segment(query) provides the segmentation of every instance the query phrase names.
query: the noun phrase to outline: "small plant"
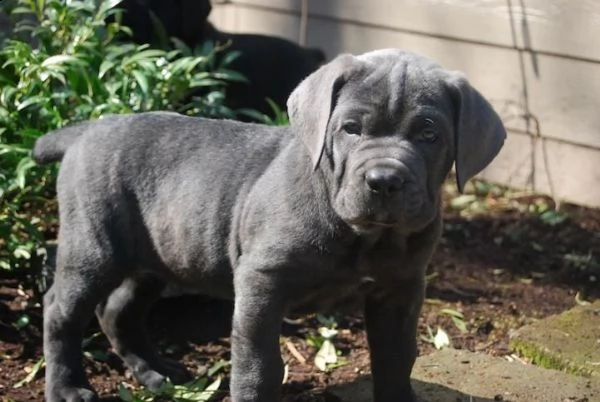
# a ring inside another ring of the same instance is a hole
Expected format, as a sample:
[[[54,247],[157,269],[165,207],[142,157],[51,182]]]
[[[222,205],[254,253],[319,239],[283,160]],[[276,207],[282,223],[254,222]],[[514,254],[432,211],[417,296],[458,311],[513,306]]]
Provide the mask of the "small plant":
[[[347,361],[340,357],[340,353],[336,349],[333,343],[333,339],[338,335],[338,324],[334,317],[328,317],[318,314],[317,319],[322,326],[318,328],[317,333],[307,336],[307,343],[312,346],[318,349],[318,351],[314,359],[314,363],[317,368],[322,371],[327,372],[338,367],[345,365]]]
[[[175,41],[175,50],[152,49],[148,46],[119,42],[131,32],[120,24],[119,0],[15,0],[9,10],[11,17],[20,20],[12,37],[5,39],[0,50],[0,188],[0,268],[11,269],[27,266],[44,240],[44,233],[56,224],[56,203],[52,198],[57,166],[37,167],[31,158],[31,151],[36,139],[47,132],[77,121],[100,118],[105,115],[158,110],[171,110],[187,114],[234,118],[236,113],[224,106],[224,89],[228,82],[245,80],[241,75],[226,68],[239,54],[231,53],[217,59],[215,55],[225,49],[208,43],[194,51]],[[202,96],[191,96],[199,92]]]
[[[435,336],[430,326],[427,326],[428,335],[426,336],[421,335],[421,339],[426,342],[433,344],[436,349],[442,349],[447,347],[451,347],[451,343],[450,338],[446,332],[440,327],[438,327]]]
[[[268,98],[266,99],[273,114],[273,117],[270,116],[251,109],[241,109],[237,111],[240,115],[252,118],[253,119],[260,123],[269,125],[280,126],[289,125],[289,118],[286,111],[271,99]]]
[[[529,204],[528,211],[533,214],[538,216],[539,219],[544,223],[550,226],[555,226],[565,221],[569,217],[565,214],[558,210],[548,202],[548,200],[543,197],[540,197],[535,199],[533,203]]]
[[[209,384],[207,377],[203,377],[183,385],[174,385],[170,382],[165,382],[157,391],[152,391],[145,389],[133,390],[121,384],[119,388],[119,396],[122,401],[129,402],[152,402],[157,400],[161,400],[177,402],[205,402],[210,400],[219,389],[221,382],[220,377]]]
[[[145,389],[134,389],[121,384],[119,388],[119,396],[122,401],[129,402],[150,402],[160,400],[179,402],[203,402],[211,400],[219,390],[222,378],[218,377],[211,382],[209,378],[212,377],[229,365],[226,361],[220,360],[213,364],[205,376],[182,385],[175,385],[170,382],[164,383],[162,387],[156,391],[152,391]]]
[[[445,308],[440,310],[440,313],[446,315],[450,316],[454,324],[459,331],[464,334],[468,332],[467,326],[465,320],[464,316],[461,312],[451,309]]]
[[[565,254],[563,257],[565,262],[569,265],[579,270],[596,269],[600,269],[600,260],[595,258],[591,251],[586,254],[574,253]]]

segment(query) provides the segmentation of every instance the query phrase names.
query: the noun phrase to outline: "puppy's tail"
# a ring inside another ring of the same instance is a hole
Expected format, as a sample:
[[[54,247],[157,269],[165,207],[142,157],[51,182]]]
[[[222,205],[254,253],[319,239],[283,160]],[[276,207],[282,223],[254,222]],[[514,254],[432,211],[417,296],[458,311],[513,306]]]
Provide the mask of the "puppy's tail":
[[[41,164],[47,164],[53,162],[57,162],[61,160],[69,147],[75,143],[91,122],[84,122],[77,124],[71,125],[51,132],[37,139],[33,151],[33,158],[36,163]]]

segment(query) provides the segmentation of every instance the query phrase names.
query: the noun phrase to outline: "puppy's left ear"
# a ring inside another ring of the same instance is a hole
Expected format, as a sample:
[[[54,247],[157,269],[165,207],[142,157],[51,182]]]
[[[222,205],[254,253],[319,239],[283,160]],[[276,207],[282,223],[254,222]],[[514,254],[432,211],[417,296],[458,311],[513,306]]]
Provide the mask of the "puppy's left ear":
[[[499,116],[481,94],[469,84],[464,74],[451,71],[450,84],[455,97],[455,103],[457,110],[455,121],[455,165],[457,186],[461,194],[467,181],[486,167],[495,157],[503,146],[507,134]]]
[[[339,91],[347,81],[351,73],[359,63],[356,57],[350,54],[342,54],[329,63],[325,64],[306,78],[296,87],[287,100],[287,108],[291,124],[308,150],[314,169],[318,167],[324,148],[328,123],[336,103]]]

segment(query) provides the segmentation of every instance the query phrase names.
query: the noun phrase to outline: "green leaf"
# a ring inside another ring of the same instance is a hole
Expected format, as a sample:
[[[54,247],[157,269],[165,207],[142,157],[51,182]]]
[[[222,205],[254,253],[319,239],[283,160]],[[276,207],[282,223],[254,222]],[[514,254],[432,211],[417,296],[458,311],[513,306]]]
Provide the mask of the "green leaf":
[[[190,83],[190,88],[197,88],[215,86],[219,86],[223,84],[223,82],[215,79],[205,78],[199,80],[193,79]]]
[[[221,384],[221,380],[222,379],[218,378],[217,379],[207,386],[204,393],[203,397],[200,399],[197,400],[199,401],[209,401],[209,400],[215,392],[219,390]]]
[[[222,359],[212,365],[207,372],[207,375],[210,377],[214,376],[216,373],[220,371],[231,364],[227,361]]]
[[[213,52],[215,46],[213,41],[206,41],[198,48],[196,53],[200,55],[206,56]]]
[[[247,83],[248,79],[242,74],[238,72],[232,70],[224,69],[220,69],[216,71],[215,71],[213,75],[216,78],[234,82],[242,82]]]
[[[109,357],[107,353],[103,351],[94,349],[95,350],[84,351],[84,354],[88,359],[93,360],[105,362],[108,361]]]
[[[144,74],[137,70],[135,70],[131,72],[143,93],[146,95],[149,93],[149,86],[147,78]]]
[[[104,59],[99,68],[98,74],[98,78],[102,79],[105,75],[105,74],[111,70],[115,67],[117,63],[114,60]]]
[[[45,361],[43,356],[32,366],[31,370],[27,376],[22,380],[13,385],[13,388],[19,388],[26,384],[27,384],[34,380],[36,376],[39,372],[41,368],[45,365]]]
[[[122,3],[123,0],[104,0],[102,3],[104,4],[106,8],[110,9],[114,8],[118,5]]]
[[[21,145],[9,144],[0,144],[0,154],[13,153],[18,154],[16,153],[26,154],[30,151],[29,149],[19,146]]]
[[[122,401],[129,402],[133,402],[134,398],[132,393],[128,388],[123,385],[125,384],[121,384],[119,385],[118,394]]]
[[[326,339],[317,353],[314,359],[314,363],[316,367],[320,370],[324,372],[328,370],[327,365],[330,364],[335,364],[337,361],[337,355],[335,347],[332,342],[328,339]]]
[[[5,105],[7,106],[12,104],[13,96],[17,93],[17,89],[13,87],[4,87],[0,93],[0,104]]]
[[[153,59],[164,56],[166,52],[162,50],[154,49],[146,49],[148,50],[143,50],[136,53],[124,60],[125,65],[130,65],[142,60],[149,59]]]
[[[92,342],[94,340],[102,335],[102,332],[96,332],[91,335],[83,340],[82,343],[82,348],[85,348],[89,346]]]
[[[17,247],[13,252],[13,254],[14,258],[19,259],[24,259],[29,260],[31,257],[31,253],[26,249],[22,247]]]
[[[45,59],[41,65],[43,67],[47,67],[55,65],[70,63],[77,64],[84,66],[86,63],[82,60],[74,56],[70,55],[55,55]]]
[[[452,316],[460,319],[464,319],[464,317],[463,313],[460,312],[452,309],[445,308],[440,310],[440,313]]]
[[[554,226],[559,224],[563,222],[567,219],[567,215],[553,210],[547,210],[544,212],[539,216],[541,221],[550,226]]]
[[[17,166],[16,173],[16,182],[18,186],[22,189],[25,187],[26,179],[27,174],[30,169],[36,166],[36,163],[29,157],[24,157]]]
[[[334,329],[326,327],[320,327],[318,330],[319,334],[325,339],[332,339],[337,336],[338,332],[336,329]]]
[[[449,336],[448,335],[444,330],[439,327],[438,327],[436,335],[433,338],[433,343],[436,349],[441,349],[447,347],[451,345]]]
[[[143,45],[139,47],[133,44],[123,44],[118,46],[111,46],[107,47],[106,52],[105,59],[111,60],[115,60],[123,61],[127,54],[134,54],[138,50],[144,48]]]
[[[166,49],[169,47],[169,37],[167,31],[161,21],[151,9],[149,12],[149,16],[151,20],[152,26],[155,33],[158,38],[161,48]]]
[[[29,98],[23,102],[19,103],[17,107],[17,111],[22,111],[27,108],[34,105],[38,104],[42,104],[46,102],[46,98],[42,96],[34,96]]]
[[[10,14],[12,15],[25,14],[32,14],[32,10],[30,8],[24,7],[17,7],[13,9],[12,9]]]
[[[183,56],[192,56],[192,50],[181,40],[175,37],[173,37],[170,39],[176,49],[176,51],[182,55]],[[202,57],[197,57],[200,58]]]
[[[36,139],[45,134],[38,129],[34,128],[26,128],[18,132],[21,137],[27,138],[31,138]]]
[[[463,209],[467,207],[477,199],[477,196],[472,194],[465,194],[457,196],[450,201],[450,206],[454,209]]]
[[[239,116],[245,116],[250,118],[256,121],[257,122],[264,124],[271,124],[272,120],[269,116],[258,111],[253,109],[241,108],[243,109],[237,109],[236,112]]]
[[[200,58],[189,58],[181,58],[172,62],[172,71],[175,73],[181,71],[188,73],[191,73],[197,66],[204,61]],[[208,76],[209,74],[205,72],[205,76]]]
[[[237,59],[242,55],[242,51],[229,51],[223,58],[221,62],[221,66],[225,67],[232,63],[233,61]]]
[[[37,6],[36,10],[40,13],[45,9],[46,0],[37,0],[37,2],[36,6]]]
[[[451,318],[454,324],[459,330],[462,333],[467,333],[468,331],[465,321],[462,319],[452,316]]]
[[[326,316],[322,314],[317,314],[316,316],[317,320],[321,325],[334,328],[338,325],[336,320],[335,317],[331,316]]]

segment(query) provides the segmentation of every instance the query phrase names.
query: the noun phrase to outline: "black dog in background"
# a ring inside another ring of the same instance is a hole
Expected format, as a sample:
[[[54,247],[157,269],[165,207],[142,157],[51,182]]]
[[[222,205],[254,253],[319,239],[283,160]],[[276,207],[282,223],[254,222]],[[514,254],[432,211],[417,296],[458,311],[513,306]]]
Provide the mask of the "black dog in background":
[[[155,29],[154,15],[163,26],[167,37],[176,37],[185,43],[188,47],[193,48],[208,40],[220,43],[230,43],[228,50],[241,52],[241,56],[231,63],[230,68],[241,73],[248,79],[249,83],[231,83],[227,89],[227,105],[233,109],[248,108],[270,115],[272,111],[266,99],[269,98],[284,109],[286,100],[299,82],[319,67],[325,60],[325,54],[320,49],[303,47],[282,38],[253,34],[234,34],[220,31],[207,21],[212,8],[209,0],[125,0],[118,6],[126,11],[123,16],[123,24],[131,28],[134,42],[141,44],[145,43],[156,44],[160,42],[160,38]]]

